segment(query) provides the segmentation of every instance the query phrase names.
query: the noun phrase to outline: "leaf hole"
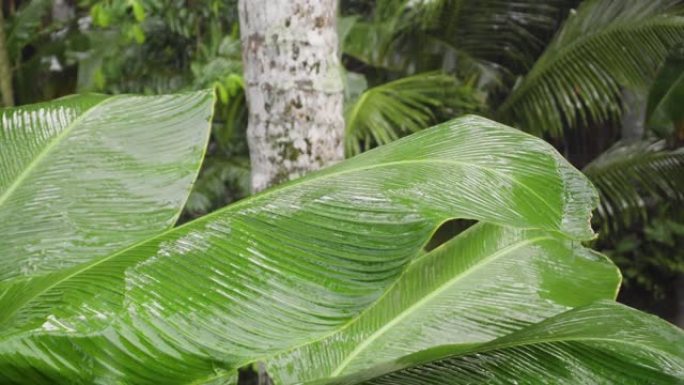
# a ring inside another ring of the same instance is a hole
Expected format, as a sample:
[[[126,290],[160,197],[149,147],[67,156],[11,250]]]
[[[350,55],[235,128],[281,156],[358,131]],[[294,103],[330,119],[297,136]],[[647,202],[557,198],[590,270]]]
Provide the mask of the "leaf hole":
[[[477,223],[479,221],[466,219],[452,219],[441,224],[433,234],[431,238],[424,247],[425,251],[430,251],[443,244]]]

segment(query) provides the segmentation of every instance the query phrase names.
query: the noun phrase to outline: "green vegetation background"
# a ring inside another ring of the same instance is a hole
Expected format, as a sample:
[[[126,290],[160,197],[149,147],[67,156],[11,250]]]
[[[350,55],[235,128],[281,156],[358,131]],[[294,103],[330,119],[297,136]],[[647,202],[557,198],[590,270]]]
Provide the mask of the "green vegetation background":
[[[684,121],[659,117],[651,111],[646,131],[635,138],[626,138],[623,98],[606,95],[604,105],[560,106],[539,102],[540,117],[512,103],[525,98],[522,79],[529,83],[540,73],[564,73],[578,83],[576,92],[581,94],[589,52],[570,48],[588,44],[592,30],[574,31],[570,27],[562,40],[555,34],[575,17],[591,17],[620,33],[625,26],[581,9],[594,5],[579,1],[517,2],[470,2],[443,0],[425,2],[389,0],[343,0],[340,4],[339,32],[346,85],[347,154],[352,155],[428,126],[467,113],[476,113],[515,124],[551,142],[569,161],[586,172],[602,192],[604,203],[595,224],[602,234],[593,246],[611,256],[626,276],[620,300],[676,322],[677,300],[683,301],[684,274],[684,153],[680,150],[684,136]],[[16,105],[27,104],[75,93],[133,93],[156,94],[215,87],[219,97],[209,150],[199,179],[185,209],[183,221],[200,216],[249,194],[249,155],[245,139],[246,119],[236,0],[93,0],[63,1],[59,7],[51,0],[3,0],[7,48],[12,68],[12,82]],[[675,45],[665,61],[644,74],[644,87],[626,91],[639,96],[637,106],[683,75],[684,60]],[[624,6],[638,8],[650,2],[627,1]],[[442,230],[447,235],[461,228],[456,224]],[[618,63],[624,59],[616,54],[612,61]],[[634,42],[649,47],[649,40]],[[608,19],[610,10],[600,9]],[[559,88],[558,100],[565,96]],[[634,119],[646,119],[643,113]]]

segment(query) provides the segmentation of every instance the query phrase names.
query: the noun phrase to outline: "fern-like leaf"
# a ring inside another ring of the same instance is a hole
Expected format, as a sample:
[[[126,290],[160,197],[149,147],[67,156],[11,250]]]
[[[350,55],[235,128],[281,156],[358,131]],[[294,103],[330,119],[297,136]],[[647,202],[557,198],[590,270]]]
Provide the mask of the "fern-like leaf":
[[[565,126],[573,127],[579,123],[606,122],[619,117],[621,110],[621,85],[636,88],[644,87],[653,77],[659,64],[663,61],[670,49],[684,39],[684,18],[673,0],[591,0],[583,3],[576,12],[572,12],[565,24],[525,78],[520,82],[500,108],[499,115],[512,121],[522,128],[535,133],[549,132],[555,136],[561,136]]]
[[[508,67],[515,66],[520,69],[529,69],[543,49],[550,35],[558,28],[559,20],[578,1],[572,0],[549,0],[541,2],[536,0],[517,0],[513,1],[491,0],[424,0],[413,3],[411,19],[417,20],[428,33],[458,50],[476,59],[500,64]]]
[[[346,153],[351,156],[378,145],[386,144],[408,133],[416,132],[437,122],[439,114],[454,115],[458,111],[472,111],[477,109],[478,104],[471,88],[449,75],[431,72],[410,76],[367,89],[353,102],[348,105],[345,112],[346,130]]]
[[[650,141],[646,140],[628,144],[618,143],[586,166],[583,171],[599,190],[601,201],[598,209],[599,219],[604,232],[616,231],[637,221],[647,219],[649,208],[662,202],[684,203],[684,148],[673,150],[667,150],[663,141]]]

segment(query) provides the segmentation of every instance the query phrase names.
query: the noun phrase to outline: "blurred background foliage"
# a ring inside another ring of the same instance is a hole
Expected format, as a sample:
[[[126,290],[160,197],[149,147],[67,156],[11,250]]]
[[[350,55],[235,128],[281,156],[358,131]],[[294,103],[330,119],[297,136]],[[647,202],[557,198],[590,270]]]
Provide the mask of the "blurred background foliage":
[[[548,140],[598,186],[602,201],[594,221],[601,234],[594,245],[608,254],[622,269],[625,279],[621,300],[675,321],[684,300],[684,52],[683,2],[671,0],[375,0],[341,0],[338,26],[345,83],[346,153],[350,156],[462,114],[475,113],[509,124]],[[219,96],[207,158],[181,220],[195,218],[249,194],[249,156],[245,138],[246,118],[236,0],[4,0],[2,6],[15,103],[27,104],[78,92],[154,94],[213,87]]]

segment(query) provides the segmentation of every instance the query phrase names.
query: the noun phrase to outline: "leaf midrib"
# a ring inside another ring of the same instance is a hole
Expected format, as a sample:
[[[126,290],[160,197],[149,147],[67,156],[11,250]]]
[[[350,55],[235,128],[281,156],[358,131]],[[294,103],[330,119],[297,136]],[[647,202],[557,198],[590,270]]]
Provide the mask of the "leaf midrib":
[[[0,195],[0,208],[14,192],[24,181],[44,160],[74,129],[80,123],[94,110],[99,107],[104,103],[116,98],[117,96],[113,97],[109,97],[98,102],[88,108],[67,125],[67,127],[50,141],[49,141],[36,157],[30,162],[8,187],[2,195]]]
[[[481,259],[478,263],[468,268],[438,287],[433,291],[413,304],[397,315],[390,321],[377,330],[360,344],[331,372],[330,377],[338,377],[342,372],[354,359],[371,345],[376,340],[404,319],[457,283],[470,275],[509,253],[531,244],[537,243],[544,240],[550,240],[553,238],[546,236],[540,236],[515,243]],[[386,290],[383,296],[379,298],[371,308],[378,304],[386,294],[390,292],[396,284]],[[361,317],[357,317],[354,321],[340,329],[340,331],[357,322]],[[400,278],[395,282],[398,282]]]
[[[502,344],[487,344],[472,350],[450,355],[449,354],[429,360],[386,372],[379,376],[385,376],[393,373],[397,373],[409,369],[419,367],[428,363],[441,361],[451,359],[459,359],[473,355],[494,352],[501,350],[512,349],[531,346],[548,344],[553,345],[558,345],[564,343],[578,343],[596,349],[587,343],[594,342],[602,342],[612,344],[631,346],[652,352],[656,352],[678,360],[681,358],[670,352],[648,345],[621,339],[602,337],[587,337],[575,336],[573,337],[551,338],[544,338],[524,340],[517,343],[514,342]]]

